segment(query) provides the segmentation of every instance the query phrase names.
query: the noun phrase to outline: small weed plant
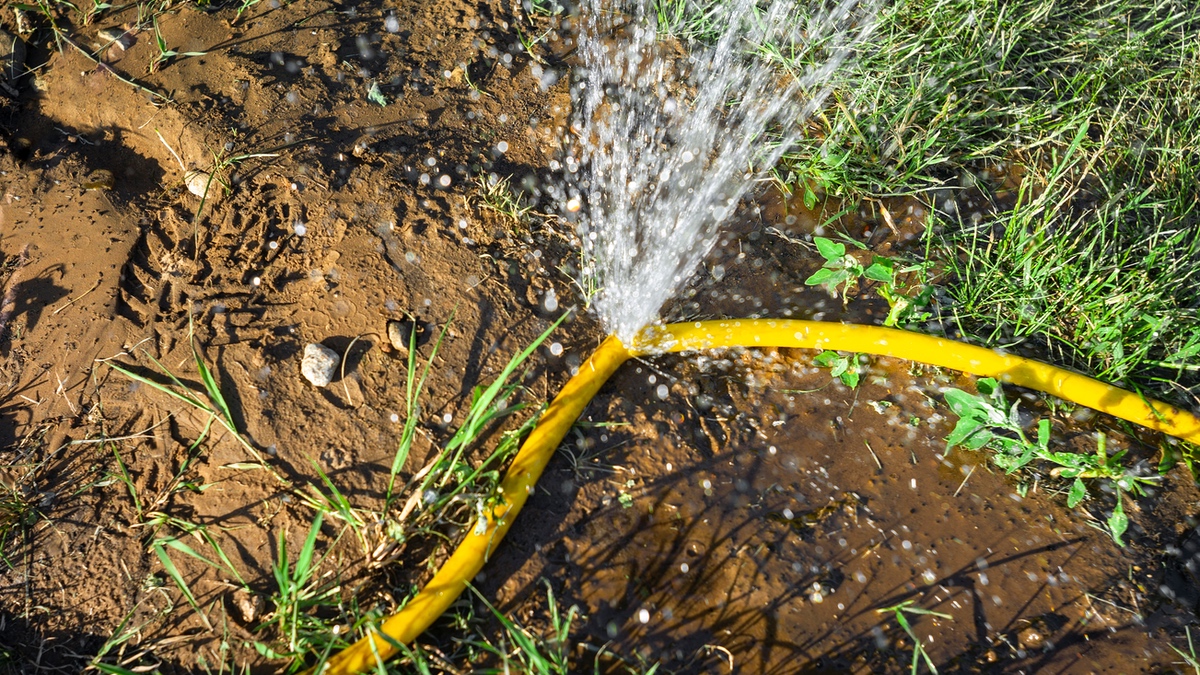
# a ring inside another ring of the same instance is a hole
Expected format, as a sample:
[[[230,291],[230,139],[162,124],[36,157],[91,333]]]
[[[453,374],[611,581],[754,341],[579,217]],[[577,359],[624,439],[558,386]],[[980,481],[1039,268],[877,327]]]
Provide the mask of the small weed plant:
[[[889,312],[884,321],[885,326],[892,327],[913,321],[920,321],[928,318],[930,313],[918,313],[919,309],[928,303],[935,287],[925,283],[917,283],[914,288],[907,288],[900,275],[918,273],[922,279],[928,264],[907,265],[898,269],[896,260],[878,255],[873,256],[870,264],[864,266],[857,257],[847,252],[846,245],[817,235],[814,239],[818,252],[824,260],[823,266],[805,280],[806,285],[823,286],[834,298],[841,297],[844,305],[848,304],[854,291],[862,281],[875,282],[877,293],[889,303]],[[853,245],[865,251],[866,245],[852,239],[846,239]]]
[[[856,388],[860,381],[860,373],[858,367],[858,354],[846,356],[834,351],[826,350],[817,355],[814,359],[814,364],[819,367],[831,369],[830,375],[839,379],[846,386],[852,389]]]
[[[254,458],[254,462],[236,466],[230,468],[256,468],[269,470],[281,483],[287,484],[286,479],[268,464],[258,449],[239,432],[231,410],[211,370],[201,356],[189,326],[189,340],[196,371],[203,385],[203,391],[198,391],[189,387],[161,363],[147,352],[143,352],[144,356],[155,365],[170,383],[164,383],[110,360],[103,361],[112,369],[134,381],[150,387],[186,404],[206,417],[205,426],[196,444],[207,437],[214,423],[223,428]]]
[[[915,606],[914,601],[909,600],[899,604],[875,610],[879,614],[892,614],[897,623],[913,642],[913,653],[910,671],[912,675],[917,675],[922,659],[933,674],[937,675],[938,671],[932,659],[924,649],[921,641],[911,626],[907,615],[925,615],[947,620],[953,620],[950,615]]]
[[[1119,546],[1126,546],[1122,539],[1130,523],[1123,507],[1126,496],[1144,496],[1146,487],[1160,480],[1158,476],[1147,476],[1124,466],[1122,462],[1127,450],[1108,455],[1106,447],[1106,438],[1102,433],[1098,437],[1096,453],[1092,454],[1056,451],[1051,449],[1051,425],[1048,419],[1038,420],[1036,435],[1032,438],[1027,435],[1018,412],[1018,403],[1008,404],[998,381],[985,377],[977,382],[978,395],[952,388],[945,391],[945,401],[959,420],[947,440],[947,447],[961,446],[970,450],[991,449],[990,462],[1010,475],[1038,462],[1051,466],[1050,476],[1071,480],[1067,498],[1068,507],[1075,508],[1090,496],[1084,479],[1106,481],[1115,492],[1115,506],[1106,521],[1108,531]]]
[[[511,220],[518,225],[525,225],[533,209],[521,192],[514,189],[511,183],[511,177],[500,177],[480,175],[476,181],[479,204],[483,207]]]
[[[570,667],[570,655],[571,645],[569,638],[571,626],[580,613],[578,607],[572,605],[564,614],[560,611],[549,582],[544,582],[546,586],[550,631],[549,637],[542,637],[517,624],[497,609],[472,587],[472,591],[503,627],[505,638],[496,643],[490,642],[479,642],[477,646],[497,658],[503,664],[496,672],[516,672],[540,675],[569,675],[572,671]],[[511,648],[504,643],[511,643]]]
[[[154,43],[158,50],[158,54],[153,57],[150,63],[149,70],[150,73],[157,73],[174,58],[182,56],[187,57],[193,57],[204,56],[207,52],[196,52],[188,51],[182,52],[169,48],[168,43],[162,35],[159,25],[157,17],[152,20],[152,24],[154,35]]]

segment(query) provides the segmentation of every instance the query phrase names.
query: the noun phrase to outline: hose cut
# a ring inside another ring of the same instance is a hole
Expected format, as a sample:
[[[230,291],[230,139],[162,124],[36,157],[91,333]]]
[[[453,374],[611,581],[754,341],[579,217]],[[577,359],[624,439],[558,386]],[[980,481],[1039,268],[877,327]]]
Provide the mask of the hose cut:
[[[645,328],[628,348],[614,336],[608,337],[557,395],[526,440],[498,488],[504,500],[488,514],[486,530],[472,530],[424,588],[400,610],[365,637],[328,660],[318,672],[330,675],[353,675],[376,667],[416,638],[453,603],[482,568],[512,524],[563,437],[606,380],[631,356],[732,347],[781,347],[847,351],[899,358],[964,372],[1040,391],[1196,444],[1200,444],[1200,420],[1192,414],[1077,373],[1029,359],[947,339],[883,327],[795,320],[756,319],[681,323]]]

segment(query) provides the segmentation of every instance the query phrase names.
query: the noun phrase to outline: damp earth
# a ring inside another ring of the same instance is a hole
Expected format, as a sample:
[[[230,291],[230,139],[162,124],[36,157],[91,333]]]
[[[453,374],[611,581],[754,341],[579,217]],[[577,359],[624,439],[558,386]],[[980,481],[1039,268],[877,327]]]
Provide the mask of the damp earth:
[[[475,392],[565,312],[567,319],[518,372],[512,402],[528,406],[490,426],[465,457],[473,466],[554,394],[605,336],[578,281],[579,238],[551,201],[571,109],[570,74],[578,64],[569,15],[528,13],[517,3],[269,1],[248,7],[171,3],[148,24],[139,4],[84,14],[56,7],[57,36],[45,15],[0,8],[0,26],[24,42],[26,73],[0,94],[0,235],[5,297],[0,312],[0,482],[17,518],[6,520],[0,569],[0,671],[77,672],[94,663],[147,673],[286,672],[287,637],[276,624],[279,556],[294,561],[313,531],[320,580],[338,579],[335,602],[313,610],[335,636],[353,630],[346,606],[375,618],[396,609],[448,553],[437,536],[370,550],[324,495],[338,494],[368,530],[387,497],[396,450],[415,414],[414,441],[395,479],[410,486],[465,420]],[[1127,549],[1117,546],[1098,518],[1064,507],[1063,485],[1018,483],[973,452],[945,445],[955,421],[942,396],[948,386],[974,391],[972,378],[907,362],[850,355],[862,380],[851,388],[804,350],[735,350],[632,360],[604,387],[564,442],[529,503],[466,597],[419,641],[444,673],[496,666],[495,653],[464,651],[465,632],[503,644],[504,633],[484,602],[539,636],[549,634],[547,587],[560,609],[577,606],[568,652],[577,671],[706,673],[908,672],[915,640],[942,672],[1172,672],[1197,607],[1197,492],[1186,470],[1172,470],[1131,510]],[[665,318],[783,317],[880,323],[889,307],[877,299],[840,300],[805,282],[822,264],[811,243],[841,206],[805,207],[803,200],[760,188],[743,200],[700,266],[662,310]],[[1157,462],[1160,440],[1107,419],[1013,390],[1029,417],[1047,417],[1067,444],[1091,452],[1099,432],[1136,462]],[[920,249],[927,204],[897,198],[841,217],[848,231],[872,253],[889,257]],[[308,344],[320,344],[337,356],[330,383],[318,388],[300,375]],[[222,394],[229,424],[165,391],[203,392],[209,384]],[[410,406],[407,373],[428,363],[419,407]],[[469,505],[440,530],[450,537],[472,524]],[[417,512],[440,497],[436,491],[398,498]],[[1012,189],[1012,175],[1000,167],[991,178],[999,192]]]

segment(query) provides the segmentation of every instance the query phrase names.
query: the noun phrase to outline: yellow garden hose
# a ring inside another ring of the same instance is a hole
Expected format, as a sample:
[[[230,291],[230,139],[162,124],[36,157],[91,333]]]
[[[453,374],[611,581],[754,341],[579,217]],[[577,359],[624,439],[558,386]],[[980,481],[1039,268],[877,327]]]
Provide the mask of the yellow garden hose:
[[[628,349],[614,335],[606,339],[551,403],[515,458],[499,489],[504,501],[489,514],[486,531],[471,531],[423,590],[376,630],[327,661],[320,672],[329,675],[353,675],[375,667],[399,651],[397,645],[410,643],[451,605],[480,570],[508,530],[560,442],[590,400],[615,370],[631,356],[731,347],[785,347],[847,351],[900,358],[987,377],[1047,393],[1200,445],[1200,419],[1185,411],[1048,364],[942,338],[889,328],[809,321],[760,319],[681,323],[645,329]]]

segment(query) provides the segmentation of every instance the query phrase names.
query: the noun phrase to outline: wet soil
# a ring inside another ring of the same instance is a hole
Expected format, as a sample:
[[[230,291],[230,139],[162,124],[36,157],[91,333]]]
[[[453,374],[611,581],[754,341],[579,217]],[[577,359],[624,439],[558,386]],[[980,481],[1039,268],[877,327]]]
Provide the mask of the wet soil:
[[[136,8],[106,11],[89,26],[64,11],[60,52],[44,18],[35,17],[18,97],[0,100],[0,243],[6,299],[0,311],[0,480],[33,514],[7,536],[0,574],[0,670],[78,672],[123,627],[138,626],[109,660],[181,673],[234,662],[268,673],[284,667],[247,646],[257,635],[231,579],[185,555],[174,558],[203,611],[188,606],[149,547],[148,519],[173,518],[218,530],[232,561],[256,593],[269,597],[280,532],[298,549],[314,515],[292,488],[320,481],[318,467],[356,506],[378,508],[405,414],[405,360],[388,348],[386,321],[412,315],[429,326],[450,324],[425,389],[419,438],[401,478],[421,469],[462,418],[472,394],[562,311],[582,300],[564,268],[578,259],[571,232],[551,217],[516,222],[486,208],[477,179],[494,174],[537,194],[569,109],[570,30],[556,18],[529,17],[509,3],[300,2],[256,4],[235,22],[235,9],[178,7],[157,18],[163,41],[179,55],[148,72],[158,54],[153,29],[132,30],[128,49],[109,48],[90,61],[101,28],[138,23]],[[1105,495],[1089,518],[1064,506],[1063,486],[1048,480],[1019,495],[1017,482],[943,442],[953,422],[939,394],[945,386],[972,387],[969,378],[894,360],[869,359],[863,383],[852,391],[815,366],[809,351],[732,351],[631,362],[600,392],[478,584],[500,609],[539,628],[545,621],[544,577],[563,605],[579,604],[577,668],[589,672],[600,648],[629,664],[663,662],[663,672],[900,672],[908,669],[914,646],[889,609],[903,603],[945,615],[905,614],[924,649],[944,672],[1141,672],[1172,669],[1196,609],[1197,493],[1186,471],[1168,472],[1154,498],[1132,503],[1131,547],[1120,550],[1101,529]],[[805,240],[837,207],[813,213],[779,196],[759,195],[667,315],[676,318],[755,315],[880,322],[887,305],[867,298],[845,307],[802,282],[820,263]],[[153,387],[116,373],[106,359],[162,383],[155,360],[198,391],[192,344],[208,364],[252,450],[215,429],[194,451],[207,417]],[[540,347],[525,378],[529,402],[548,400],[603,336],[597,323],[582,311],[553,336],[562,352]],[[893,199],[843,223],[879,254],[900,255],[919,247],[925,204]],[[1154,462],[1157,441],[1030,397],[1029,411],[1054,417],[1056,437],[1085,451],[1099,429],[1139,461]],[[430,573],[418,556],[359,577],[363,603],[391,607]],[[318,390],[300,376],[301,351],[315,341],[345,356],[332,384]],[[220,167],[204,203],[185,186],[186,173]],[[453,642],[455,627],[440,624],[427,638],[433,646]],[[332,548],[338,530],[327,524],[319,545]],[[337,560],[353,568],[353,547],[340,547]],[[546,34],[530,53],[519,38]],[[16,35],[12,12],[0,21]]]

